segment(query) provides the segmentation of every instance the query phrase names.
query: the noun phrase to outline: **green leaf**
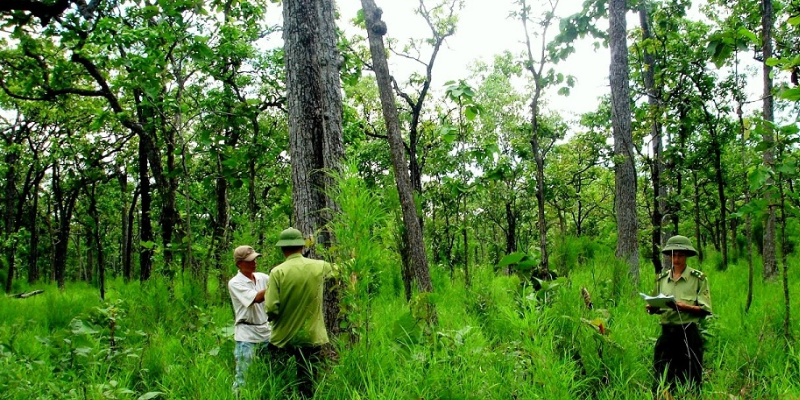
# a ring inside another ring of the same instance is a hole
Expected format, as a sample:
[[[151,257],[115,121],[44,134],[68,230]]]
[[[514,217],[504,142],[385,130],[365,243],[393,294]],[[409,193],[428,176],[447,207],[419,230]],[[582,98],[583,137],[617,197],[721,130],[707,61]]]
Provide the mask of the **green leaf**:
[[[800,25],[800,15],[796,16],[794,16],[789,18],[787,21],[788,24],[793,26],[797,26]]]
[[[467,119],[467,120],[472,121],[475,119],[479,112],[478,107],[474,105],[471,105],[466,107],[465,111],[465,115]]]
[[[740,35],[748,39],[753,44],[760,44],[760,40],[758,39],[757,35],[752,32],[746,28],[743,27],[738,30],[739,35]]]
[[[765,62],[768,66],[773,67],[780,65],[782,62],[782,61],[773,57],[769,58],[765,61]]]
[[[503,267],[513,264],[519,263],[527,254],[520,252],[514,252],[503,257],[498,264],[498,266]]]
[[[148,400],[153,399],[163,394],[163,392],[148,392],[138,398],[138,400]]]
[[[787,89],[780,92],[779,95],[780,98],[791,101],[800,101],[800,88],[796,87],[796,88]]]

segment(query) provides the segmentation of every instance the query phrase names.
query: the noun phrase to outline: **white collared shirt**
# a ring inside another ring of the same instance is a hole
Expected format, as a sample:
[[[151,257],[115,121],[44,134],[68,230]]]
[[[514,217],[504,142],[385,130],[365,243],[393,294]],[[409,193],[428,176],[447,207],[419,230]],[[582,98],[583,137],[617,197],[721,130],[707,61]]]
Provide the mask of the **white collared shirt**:
[[[257,292],[266,289],[269,278],[267,274],[254,271],[255,283],[239,272],[227,283],[235,315],[234,341],[256,343],[269,341],[271,334],[271,330],[264,307],[264,303],[254,303]]]

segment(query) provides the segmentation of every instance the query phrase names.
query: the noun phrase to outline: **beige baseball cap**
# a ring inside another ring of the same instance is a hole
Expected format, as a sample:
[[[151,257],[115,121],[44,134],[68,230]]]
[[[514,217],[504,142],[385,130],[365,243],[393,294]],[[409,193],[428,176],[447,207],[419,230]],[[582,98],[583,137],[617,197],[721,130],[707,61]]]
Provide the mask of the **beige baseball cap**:
[[[254,260],[262,254],[256,252],[251,246],[244,245],[237,247],[234,251],[234,256],[235,262],[244,261],[250,262]]]

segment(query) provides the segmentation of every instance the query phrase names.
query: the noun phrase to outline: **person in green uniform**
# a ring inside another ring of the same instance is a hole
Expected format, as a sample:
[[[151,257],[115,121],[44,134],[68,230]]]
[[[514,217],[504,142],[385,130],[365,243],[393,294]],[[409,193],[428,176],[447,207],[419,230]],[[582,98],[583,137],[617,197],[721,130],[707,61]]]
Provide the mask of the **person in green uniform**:
[[[690,391],[699,392],[702,382],[703,354],[703,341],[697,324],[712,312],[711,298],[708,279],[702,271],[687,267],[687,259],[698,254],[687,237],[678,235],[670,238],[661,253],[671,257],[673,268],[657,275],[655,295],[673,295],[676,301],[669,303],[670,309],[647,307],[647,312],[651,314],[659,314],[662,332],[656,343],[654,353],[654,366],[656,379],[666,378],[667,389],[671,391],[679,384],[688,386]]]
[[[313,393],[313,367],[322,361],[321,346],[329,342],[322,311],[324,281],[333,275],[335,266],[325,261],[309,259],[301,255],[306,243],[300,230],[290,227],[280,233],[279,240],[276,244],[282,251],[285,257],[285,261],[271,270],[265,300],[265,309],[272,328],[269,349],[274,359],[284,365],[293,357],[296,363],[299,391],[305,397],[311,397]]]

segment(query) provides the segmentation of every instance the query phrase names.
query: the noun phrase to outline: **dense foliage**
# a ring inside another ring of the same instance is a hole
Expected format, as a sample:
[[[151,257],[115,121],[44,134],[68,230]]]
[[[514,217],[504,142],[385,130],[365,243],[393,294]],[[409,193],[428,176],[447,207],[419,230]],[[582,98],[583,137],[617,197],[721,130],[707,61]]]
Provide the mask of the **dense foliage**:
[[[328,75],[314,87],[334,98],[341,90],[342,120],[304,109],[342,137],[344,156],[328,174],[325,149],[312,149],[310,193],[336,200],[318,209],[334,239],[315,248],[316,254],[342,264],[346,271],[336,283],[339,357],[321,381],[317,398],[645,398],[654,382],[648,366],[656,322],[645,315],[634,293],[649,290],[654,271],[667,267],[658,250],[670,234],[689,235],[701,254],[696,261],[711,278],[716,317],[708,325],[706,393],[750,397],[799,394],[800,372],[790,304],[798,282],[792,266],[800,236],[799,148],[800,5],[782,0],[707,1],[693,9],[687,0],[626,2],[641,22],[608,40],[609,2],[587,0],[581,13],[560,17],[556,2],[514,1],[507,23],[519,24],[525,51],[506,51],[468,66],[458,80],[438,82],[436,63],[448,38],[457,35],[463,0],[420,1],[413,7],[429,29],[407,43],[386,39],[388,50],[370,53],[366,33],[388,34],[379,14],[340,16],[337,24],[358,28],[363,34],[338,33],[338,59],[317,60]],[[0,398],[224,398],[230,395],[233,341],[224,283],[234,271],[229,253],[239,243],[266,250],[262,265],[276,265],[281,255],[268,250],[282,228],[298,222],[296,186],[310,180],[293,173],[292,142],[286,51],[278,45],[282,28],[265,23],[279,8],[266,0],[37,0],[0,3],[0,278],[8,295],[44,288],[44,294],[24,299],[0,298]],[[559,71],[559,62],[573,55],[576,41],[588,38],[626,54],[627,74],[614,75],[629,94],[602,97],[596,109],[572,120],[549,109],[546,94],[568,95],[576,79]],[[391,147],[372,60],[379,53],[413,61],[420,70],[391,79],[402,142]],[[412,287],[406,207],[417,214],[433,287]],[[265,365],[253,373],[261,377],[243,396],[268,399],[286,396],[294,381]],[[403,153],[412,193],[398,193],[396,155]],[[617,23],[625,13],[619,0],[612,5]],[[589,309],[579,293],[585,287],[595,308]],[[619,180],[623,162],[631,180]]]

